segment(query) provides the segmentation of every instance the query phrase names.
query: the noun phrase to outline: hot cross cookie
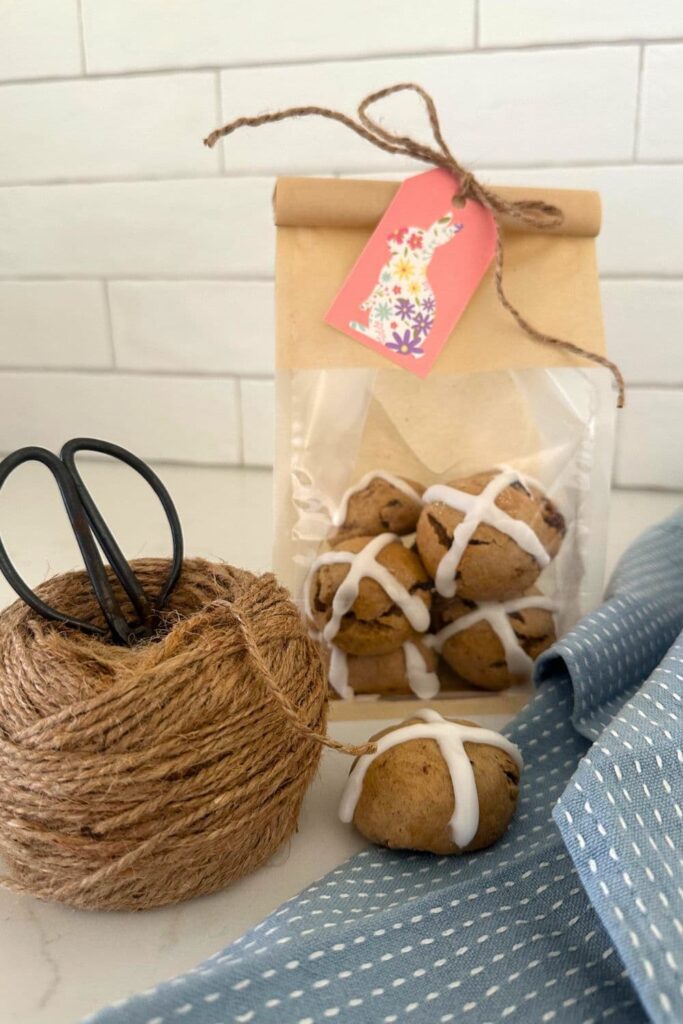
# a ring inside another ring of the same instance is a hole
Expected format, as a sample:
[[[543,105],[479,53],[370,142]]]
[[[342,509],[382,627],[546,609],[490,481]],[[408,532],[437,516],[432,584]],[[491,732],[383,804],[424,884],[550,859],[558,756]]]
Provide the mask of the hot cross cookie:
[[[504,601],[522,594],[531,586],[558,551],[566,530],[563,516],[537,485],[512,469],[504,468],[481,473],[449,484],[429,487],[423,495],[424,506],[417,527],[417,546],[424,565],[434,579],[436,591],[444,597],[458,596],[477,601]]]
[[[323,649],[323,657],[328,669],[328,679],[333,690],[340,696],[350,696],[354,694],[375,694],[383,696],[412,695],[421,699],[432,699],[440,690],[440,681],[436,673],[438,658],[436,651],[427,643],[428,637],[416,636],[404,642],[397,650],[385,654],[360,656],[347,655],[333,647]]]
[[[387,533],[374,537],[354,537],[320,555],[312,564],[304,590],[306,616],[319,632],[322,641],[348,654],[357,655],[381,655],[395,651],[416,634],[425,632],[430,625],[431,583],[418,557],[393,534]]]
[[[436,633],[425,638],[425,642],[440,655],[461,678],[484,689],[499,690],[529,679],[535,659],[556,640],[554,613],[557,607],[554,601],[542,595],[534,588],[525,595],[501,603],[489,602],[477,603],[465,598],[437,599],[433,617]]]
[[[333,542],[356,536],[373,536],[388,532],[400,535],[414,533],[422,507],[423,486],[415,482],[381,470],[372,470],[344,494],[333,518],[334,527]]]
[[[364,836],[377,844],[397,849],[409,849],[442,854],[455,854],[483,849],[498,840],[507,829],[516,808],[523,759],[517,747],[500,734],[466,721],[447,720],[433,709],[423,709],[399,725],[391,727],[370,738],[377,746],[377,752],[360,757],[352,767],[340,805],[340,819],[353,823]]]

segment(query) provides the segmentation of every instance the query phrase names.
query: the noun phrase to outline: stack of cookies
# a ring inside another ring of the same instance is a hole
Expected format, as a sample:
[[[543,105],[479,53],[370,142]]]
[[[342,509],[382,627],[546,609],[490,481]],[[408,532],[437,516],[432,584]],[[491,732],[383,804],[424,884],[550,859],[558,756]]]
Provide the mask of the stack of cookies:
[[[507,466],[425,489],[421,484],[378,470],[368,474],[344,495],[337,511],[327,548],[312,564],[304,588],[305,615],[325,651],[332,690],[343,699],[365,693],[388,695],[413,693],[420,698],[431,699],[441,689],[440,675],[451,687],[462,681],[487,690],[499,690],[529,679],[535,658],[555,641],[554,603],[536,588],[537,578],[559,551],[565,532],[564,517],[538,484]]]

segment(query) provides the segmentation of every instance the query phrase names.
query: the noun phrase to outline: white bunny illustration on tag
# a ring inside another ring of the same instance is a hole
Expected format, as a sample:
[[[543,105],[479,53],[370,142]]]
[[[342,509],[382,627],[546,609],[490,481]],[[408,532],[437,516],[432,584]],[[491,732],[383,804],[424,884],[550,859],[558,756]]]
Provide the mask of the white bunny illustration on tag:
[[[428,267],[437,248],[448,243],[463,227],[463,223],[454,223],[452,214],[448,212],[425,229],[413,226],[399,228],[388,237],[387,241],[390,257],[382,269],[372,292],[359,308],[368,312],[368,325],[352,320],[348,326],[401,354],[422,358],[425,353],[421,346],[431,329],[436,316],[436,297],[427,275]]]

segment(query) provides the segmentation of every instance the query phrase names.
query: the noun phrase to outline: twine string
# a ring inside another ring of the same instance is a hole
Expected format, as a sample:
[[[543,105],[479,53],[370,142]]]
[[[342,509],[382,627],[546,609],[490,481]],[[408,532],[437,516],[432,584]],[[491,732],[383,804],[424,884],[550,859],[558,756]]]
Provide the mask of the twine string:
[[[375,752],[377,748],[375,743],[356,745],[343,743],[313,729],[304,722],[297,711],[278,684],[260,651],[252,631],[236,609],[229,605],[234,621],[238,624],[244,644],[245,651],[255,670],[257,678],[263,683],[287,720],[299,734],[330,749],[356,757]]]
[[[114,645],[43,619],[19,600],[0,615],[0,857],[10,877],[0,877],[0,887],[89,909],[137,909],[167,904],[221,888],[267,861],[295,830],[302,799],[317,770],[322,745],[356,756],[374,749],[371,744],[357,747],[326,738],[327,682],[323,666],[297,608],[272,574],[259,577],[224,564],[188,558],[155,639],[132,648]],[[102,615],[83,572],[63,574],[41,585],[37,593],[50,604],[69,609],[75,616],[99,624]],[[155,593],[168,573],[168,560],[143,558],[132,565],[144,588]]]
[[[619,367],[605,356],[591,351],[575,343],[539,330],[524,317],[508,297],[503,286],[504,255],[500,217],[505,216],[536,230],[547,230],[559,227],[564,219],[561,208],[540,200],[508,200],[483,184],[454,157],[443,136],[434,100],[429,93],[416,83],[399,83],[368,94],[358,106],[358,120],[334,109],[313,105],[292,107],[251,117],[240,117],[213,131],[204,140],[204,144],[212,148],[219,139],[226,137],[243,127],[254,128],[288,119],[317,116],[340,123],[376,147],[386,152],[406,156],[447,170],[458,180],[457,201],[473,200],[489,210],[495,223],[496,235],[494,263],[494,279],[497,296],[501,304],[527,336],[540,343],[555,347],[604,367],[612,373],[618,391],[617,406],[623,407],[625,399],[625,382]],[[425,106],[435,147],[420,142],[407,135],[399,135],[388,130],[367,113],[370,107],[391,95],[405,91],[416,92]]]

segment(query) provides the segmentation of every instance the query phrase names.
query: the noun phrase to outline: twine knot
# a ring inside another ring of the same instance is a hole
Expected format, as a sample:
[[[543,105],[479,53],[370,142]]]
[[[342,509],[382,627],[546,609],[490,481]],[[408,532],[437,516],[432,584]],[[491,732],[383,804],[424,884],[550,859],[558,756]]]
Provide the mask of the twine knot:
[[[456,197],[464,204],[469,198],[477,201],[478,183],[471,171],[463,170],[459,176],[459,188]],[[457,176],[455,169],[452,169],[452,173]]]
[[[228,136],[241,127],[256,127],[292,118],[319,116],[342,124],[379,149],[419,160],[450,172],[457,183],[457,198],[458,202],[475,201],[490,211],[496,225],[496,240],[494,264],[494,282],[499,301],[524,332],[534,340],[558,348],[607,368],[613,375],[618,391],[617,405],[622,408],[625,398],[625,383],[619,367],[607,357],[584,348],[570,341],[547,334],[535,328],[508,299],[503,287],[503,247],[500,217],[506,216],[534,230],[552,230],[563,223],[563,213],[559,207],[540,200],[507,200],[480,182],[473,173],[459,163],[447,145],[442,132],[434,100],[428,92],[416,83],[398,83],[368,95],[359,104],[356,120],[339,111],[319,106],[300,106],[250,117],[240,117],[213,131],[204,140],[205,145],[212,148],[220,138]],[[393,94],[404,91],[416,92],[426,109],[435,146],[427,145],[408,136],[390,132],[367,113],[372,105]]]

